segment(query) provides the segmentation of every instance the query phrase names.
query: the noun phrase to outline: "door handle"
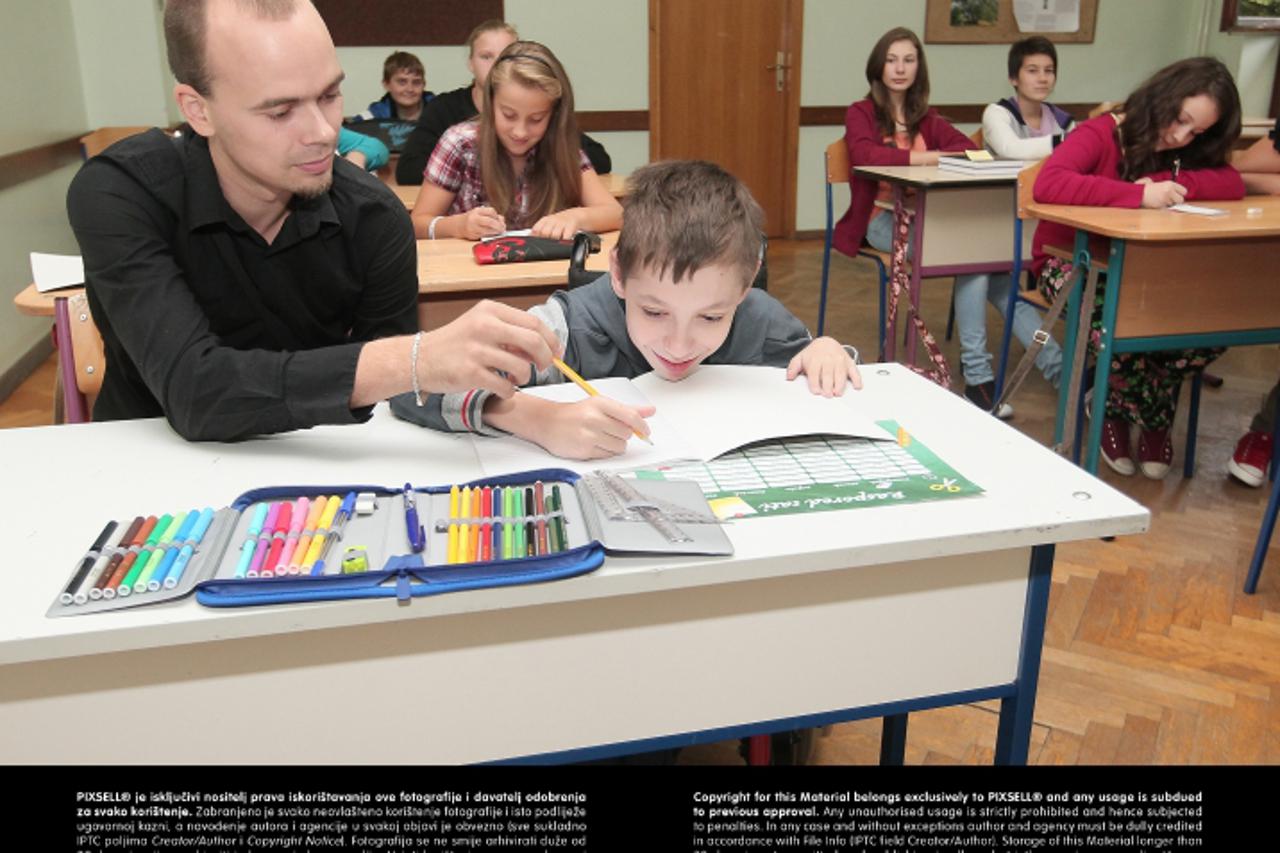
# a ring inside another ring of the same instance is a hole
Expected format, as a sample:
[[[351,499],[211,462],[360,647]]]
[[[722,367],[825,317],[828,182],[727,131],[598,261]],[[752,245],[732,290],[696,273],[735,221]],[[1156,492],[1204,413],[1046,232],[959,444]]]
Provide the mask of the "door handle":
[[[782,51],[777,51],[775,64],[766,65],[764,69],[775,71],[775,77],[776,91],[781,93],[784,89],[786,74],[786,70],[792,66],[788,61],[788,56],[786,52]]]

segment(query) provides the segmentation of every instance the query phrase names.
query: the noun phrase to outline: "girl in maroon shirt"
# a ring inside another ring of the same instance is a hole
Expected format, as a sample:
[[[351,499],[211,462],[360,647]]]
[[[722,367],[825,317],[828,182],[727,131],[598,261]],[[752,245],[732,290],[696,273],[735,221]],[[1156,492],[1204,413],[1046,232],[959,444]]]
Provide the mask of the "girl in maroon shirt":
[[[1162,209],[1185,201],[1239,199],[1246,193],[1243,180],[1226,161],[1240,131],[1239,97],[1229,70],[1215,58],[1202,57],[1182,60],[1159,71],[1134,91],[1116,111],[1086,122],[1064,140],[1045,163],[1034,186],[1035,201],[1049,203]],[[1136,472],[1130,442],[1131,425],[1139,428],[1137,459],[1144,476],[1158,480],[1168,472],[1173,454],[1170,430],[1183,377],[1202,369],[1224,350],[1217,348],[1113,355],[1102,437],[1102,456],[1112,469],[1127,476]],[[1054,295],[1070,271],[1070,264],[1046,256],[1044,245],[1074,246],[1074,231],[1069,226],[1041,221],[1033,239],[1033,268],[1046,295]],[[1089,343],[1095,352],[1100,335],[1103,292],[1100,280]]]

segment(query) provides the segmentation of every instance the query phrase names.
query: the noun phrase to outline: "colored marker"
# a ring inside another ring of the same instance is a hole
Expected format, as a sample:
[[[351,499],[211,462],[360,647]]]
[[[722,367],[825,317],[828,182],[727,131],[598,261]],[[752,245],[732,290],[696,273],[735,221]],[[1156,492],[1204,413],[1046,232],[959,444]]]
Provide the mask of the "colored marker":
[[[60,596],[61,603],[65,605],[75,604],[80,596],[75,594],[101,557],[91,555],[96,553],[99,555],[113,534],[119,526],[117,522],[111,520],[104,528],[89,549],[90,555],[85,557],[68,585]],[[78,603],[88,601],[86,592]]]
[[[129,593],[120,591],[121,584],[129,572],[139,556],[139,549],[154,526],[156,518],[152,516],[144,520],[135,533],[128,541],[127,546],[128,550],[103,589],[103,597],[109,599]]]
[[[335,542],[342,538],[342,531],[347,521],[354,511],[357,494],[353,491],[348,493],[341,503],[335,517],[330,520],[329,531],[325,538],[319,557],[312,571],[312,575],[322,575],[326,558]]]
[[[501,559],[502,501],[502,487],[492,487],[492,508],[491,513],[492,543],[488,559]]]
[[[469,562],[471,557],[469,553],[471,538],[469,519],[471,515],[471,487],[463,487],[461,494],[460,505],[462,516],[459,528],[458,555],[458,562]]]
[[[563,511],[563,501],[560,490],[559,484],[553,486],[552,495],[557,513],[554,523],[559,541],[559,550],[569,550],[569,545]]]
[[[276,568],[279,563],[288,530],[292,523],[293,504],[287,501],[282,503],[274,526],[270,545],[261,570],[261,575],[269,577],[276,574]]]
[[[481,489],[480,504],[483,520],[480,531],[480,535],[478,559],[486,562],[491,559],[492,531],[492,488],[486,485]]]
[[[150,528],[146,522],[138,537],[142,540],[138,554],[130,569],[121,580],[117,588],[117,595],[126,596],[132,593],[137,579],[148,564],[154,552],[149,550],[172,521],[172,515],[166,514],[160,518],[153,517],[149,518]]]
[[[303,528],[309,514],[310,500],[305,496],[298,499],[292,514],[292,520],[285,544],[281,553],[276,571],[277,575],[287,573],[298,574],[297,565],[292,563],[293,555],[298,545]]]
[[[170,572],[165,578],[164,583],[165,588],[176,588],[181,581],[188,563],[194,552],[195,546],[199,545],[212,522],[215,514],[213,508],[205,508],[201,512],[187,542],[182,548]]]
[[[168,524],[162,518],[152,536],[152,541],[147,544],[153,544],[155,549],[151,552],[150,557],[145,566],[133,584],[133,589],[135,593],[158,589],[158,585],[152,589],[151,583],[157,571],[167,552],[167,544],[172,541],[180,527],[184,523],[187,513],[176,516],[168,516]]]
[[[301,565],[304,560],[319,524],[322,515],[327,506],[328,500],[327,496],[319,496],[312,501],[301,536],[291,558],[289,569],[290,573],[297,573],[301,571]]]
[[[533,518],[537,511],[534,502],[534,492],[532,487],[526,487],[524,491],[525,509],[525,519],[524,526],[525,546],[521,556],[534,556],[537,552],[536,529]]]
[[[510,559],[512,555],[512,524],[511,519],[514,513],[513,502],[513,491],[509,488],[503,488],[503,495],[502,552],[502,560]]]
[[[103,590],[107,588],[117,571],[119,566],[127,554],[127,549],[135,537],[144,522],[144,518],[140,516],[134,519],[121,537],[117,542],[115,547],[119,549],[111,558],[101,572],[90,593],[90,598],[94,600],[103,597]],[[114,597],[114,593],[109,597]]]
[[[539,480],[535,482],[534,489],[535,512],[537,516],[537,537],[538,545],[537,554],[549,554],[549,544],[546,521],[546,508],[543,482]]]
[[[452,564],[458,562],[458,530],[456,522],[458,516],[460,493],[458,485],[453,485],[450,489],[447,558],[447,563]]]
[[[191,534],[191,530],[200,516],[200,510],[193,510],[182,517],[182,521],[176,521],[171,529],[174,535],[166,535],[164,557],[160,564],[147,580],[147,592],[154,592],[164,586],[164,581],[178,556],[179,549]]]
[[[261,532],[265,522],[269,507],[269,503],[259,503],[255,507],[251,516],[247,533],[247,538],[242,547],[241,554],[235,570],[234,577],[239,578],[245,577],[257,544],[257,538]]]
[[[316,563],[319,558],[328,538],[326,534],[331,526],[338,511],[342,504],[342,500],[337,495],[328,497],[324,511],[320,518],[317,529],[311,541],[306,557],[301,565],[303,570],[317,576],[324,569],[321,564],[320,571],[316,571]]]
[[[468,551],[469,562],[476,562],[481,559],[480,546],[482,530],[481,518],[484,514],[482,507],[482,491],[480,487],[474,487],[472,491],[471,512],[471,534]]]
[[[404,488],[405,517],[407,537],[411,548],[414,553],[420,553],[425,549],[426,541],[425,530],[419,519],[416,507],[416,498],[410,483],[406,483]]]
[[[513,535],[512,558],[518,558],[525,556],[525,541],[524,524],[525,508],[523,491],[518,487],[513,489],[514,494]]]
[[[271,534],[275,528],[281,505],[279,502],[272,502],[270,506],[264,525],[258,538],[250,565],[247,573],[247,577],[256,577],[260,574],[272,539]]]

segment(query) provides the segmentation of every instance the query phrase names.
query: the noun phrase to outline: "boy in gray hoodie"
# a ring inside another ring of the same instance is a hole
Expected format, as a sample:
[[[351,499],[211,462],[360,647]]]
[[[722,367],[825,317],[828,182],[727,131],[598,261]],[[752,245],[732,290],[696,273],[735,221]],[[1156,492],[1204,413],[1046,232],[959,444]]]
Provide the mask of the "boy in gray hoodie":
[[[772,296],[750,286],[763,257],[762,211],[741,182],[712,163],[668,160],[635,171],[624,201],[624,223],[607,273],[588,285],[554,294],[546,303],[529,310],[552,330],[564,346],[564,363],[587,379],[607,377],[632,378],[652,370],[671,382],[688,377],[701,363],[786,366],[788,381],[804,373],[813,394],[841,396],[847,382],[860,389],[856,351],[828,337],[812,339],[803,324]],[[393,411],[402,418],[442,430],[517,435],[560,457],[580,459],[602,458],[622,453],[631,434],[647,435],[652,407],[634,407],[603,396],[563,404],[520,393],[507,400],[477,389],[470,392],[428,396],[425,406],[417,407],[409,394],[393,400]],[[544,385],[568,381],[556,367],[533,372],[526,385]]]

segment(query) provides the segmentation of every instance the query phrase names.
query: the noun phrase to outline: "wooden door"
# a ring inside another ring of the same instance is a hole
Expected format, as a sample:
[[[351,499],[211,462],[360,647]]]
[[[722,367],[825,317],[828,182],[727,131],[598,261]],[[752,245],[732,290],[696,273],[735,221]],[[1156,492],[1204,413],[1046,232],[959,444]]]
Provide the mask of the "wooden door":
[[[799,79],[803,0],[650,0],[650,160],[694,158],[715,162],[745,182],[765,212],[768,236],[782,236],[794,233],[799,113]]]

